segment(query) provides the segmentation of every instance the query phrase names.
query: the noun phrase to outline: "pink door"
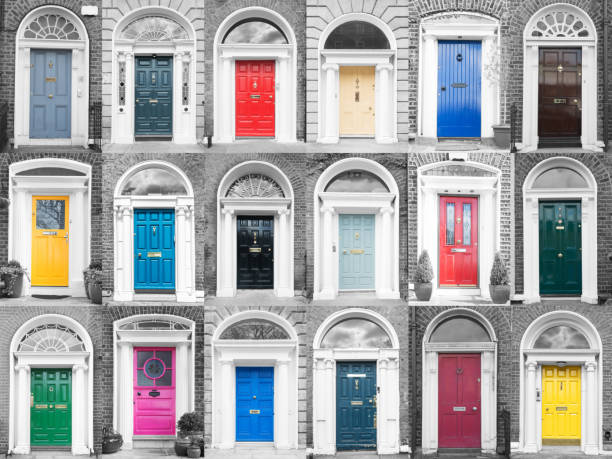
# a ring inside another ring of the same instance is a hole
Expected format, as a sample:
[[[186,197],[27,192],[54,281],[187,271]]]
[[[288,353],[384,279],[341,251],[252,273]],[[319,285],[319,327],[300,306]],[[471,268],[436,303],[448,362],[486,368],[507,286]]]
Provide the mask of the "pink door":
[[[175,348],[147,347],[134,348],[134,435],[175,435],[175,430]]]

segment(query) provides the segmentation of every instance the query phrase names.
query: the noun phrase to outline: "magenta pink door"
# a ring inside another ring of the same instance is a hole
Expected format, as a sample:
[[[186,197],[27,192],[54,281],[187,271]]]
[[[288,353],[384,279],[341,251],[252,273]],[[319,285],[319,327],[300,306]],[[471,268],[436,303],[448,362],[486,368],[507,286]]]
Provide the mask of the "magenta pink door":
[[[480,389],[481,365],[481,359],[480,354],[439,354],[438,376],[438,391],[439,395],[438,406],[438,448],[481,448],[481,393]]]
[[[134,435],[174,435],[176,422],[175,415],[175,348],[147,347],[134,348]]]

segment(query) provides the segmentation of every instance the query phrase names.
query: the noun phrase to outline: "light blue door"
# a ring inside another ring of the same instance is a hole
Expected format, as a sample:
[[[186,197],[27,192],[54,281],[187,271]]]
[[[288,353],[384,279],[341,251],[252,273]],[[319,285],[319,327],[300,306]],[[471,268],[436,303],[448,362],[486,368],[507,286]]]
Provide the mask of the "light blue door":
[[[481,137],[481,41],[461,41],[457,40],[447,41],[440,40],[438,44],[438,98],[437,131],[438,137]]]
[[[44,139],[49,138],[57,139],[62,138],[70,138],[71,134],[71,62],[72,52],[68,50],[42,50],[32,49],[30,53],[31,60],[30,75],[30,138]]]
[[[274,367],[236,367],[236,442],[274,442]]]
[[[371,290],[375,288],[375,219],[374,215],[360,215],[340,214],[339,222],[339,290]]]
[[[174,233],[175,213],[174,209],[135,209],[134,214],[134,256],[135,282],[133,287],[137,290],[156,290],[173,291],[175,287],[175,254]]]

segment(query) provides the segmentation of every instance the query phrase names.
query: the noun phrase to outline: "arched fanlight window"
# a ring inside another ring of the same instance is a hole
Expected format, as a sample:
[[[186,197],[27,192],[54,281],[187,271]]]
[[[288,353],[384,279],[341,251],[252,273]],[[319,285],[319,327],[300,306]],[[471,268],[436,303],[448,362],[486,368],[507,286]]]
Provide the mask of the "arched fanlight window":
[[[429,342],[435,343],[450,342],[487,342],[491,341],[489,334],[480,322],[467,316],[455,316],[444,320],[436,326],[430,337]]]
[[[83,172],[72,169],[57,167],[39,167],[25,170],[17,172],[15,175],[20,176],[85,176],[87,175]]]
[[[26,27],[23,34],[23,38],[27,39],[80,40],[81,38],[75,25],[67,18],[59,14],[52,13],[38,16],[31,21]]]
[[[581,332],[574,328],[566,325],[558,325],[547,329],[536,340],[533,347],[535,349],[590,349],[589,343],[586,337]]]
[[[273,22],[260,18],[249,18],[234,24],[225,35],[222,41],[223,44],[288,44],[288,40],[285,34]]]
[[[573,37],[585,38],[591,36],[591,33],[587,21],[575,12],[567,10],[562,6],[555,10],[549,10],[532,22],[531,28],[528,33],[529,37],[542,39],[549,38],[575,38]]]
[[[555,167],[547,170],[541,173],[534,181],[532,188],[550,189],[561,188],[565,189],[570,188],[588,188],[587,182],[584,177],[574,170],[566,167]]]
[[[151,42],[180,40],[189,39],[188,34],[184,27],[175,21],[168,18],[157,16],[146,16],[135,20],[128,24],[121,32],[120,39],[140,41],[151,41]]]
[[[189,330],[190,328],[187,324],[167,319],[149,318],[151,319],[141,319],[132,321],[125,323],[118,327],[121,330]]]
[[[239,340],[280,340],[291,339],[286,331],[277,324],[271,321],[263,319],[246,319],[233,324],[226,329],[221,334],[220,339]]]
[[[184,195],[188,194],[187,189],[181,177],[173,171],[159,167],[152,166],[138,171],[131,176],[126,182],[121,191],[121,195],[128,196],[168,195]]]
[[[65,326],[58,324],[44,324],[34,328],[24,335],[18,346],[18,351],[29,352],[84,352],[87,350],[83,341],[79,335],[71,329]]]
[[[342,24],[332,31],[325,43],[325,49],[390,49],[390,45],[388,40],[384,33],[377,27],[369,22],[361,21],[353,21]]]
[[[341,173],[334,177],[327,185],[324,192],[366,192],[373,193],[380,192],[387,193],[389,190],[385,183],[376,175],[364,170],[350,170]]]
[[[283,190],[278,183],[266,175],[260,174],[247,174],[236,180],[228,189],[225,197],[234,198],[250,198],[254,197],[259,198],[281,198],[285,197]]]
[[[392,343],[390,338],[381,326],[369,320],[362,318],[349,318],[339,322],[329,329],[321,341],[321,348],[392,348]]]

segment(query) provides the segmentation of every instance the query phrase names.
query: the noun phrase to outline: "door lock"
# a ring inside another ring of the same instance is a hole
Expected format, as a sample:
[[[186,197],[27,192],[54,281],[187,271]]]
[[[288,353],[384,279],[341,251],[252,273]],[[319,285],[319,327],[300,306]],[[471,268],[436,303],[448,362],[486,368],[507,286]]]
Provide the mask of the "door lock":
[[[558,258],[563,258],[563,254],[562,253],[558,253],[557,257],[558,255]]]

